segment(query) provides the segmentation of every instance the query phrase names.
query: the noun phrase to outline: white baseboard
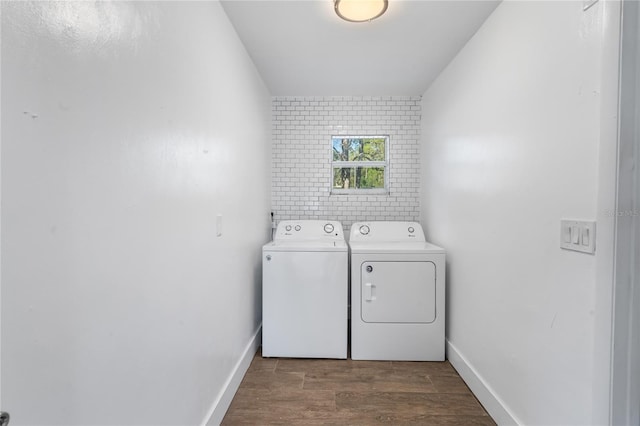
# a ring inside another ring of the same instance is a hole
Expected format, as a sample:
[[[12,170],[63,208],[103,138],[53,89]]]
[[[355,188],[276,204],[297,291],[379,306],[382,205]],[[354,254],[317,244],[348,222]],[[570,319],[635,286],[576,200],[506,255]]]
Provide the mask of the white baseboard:
[[[448,360],[490,415],[498,425],[521,425],[521,424],[500,398],[452,343],[447,340],[446,342],[447,356]]]
[[[242,355],[235,366],[211,407],[203,423],[204,426],[218,426],[222,421],[249,366],[261,343],[261,324],[247,345]]]

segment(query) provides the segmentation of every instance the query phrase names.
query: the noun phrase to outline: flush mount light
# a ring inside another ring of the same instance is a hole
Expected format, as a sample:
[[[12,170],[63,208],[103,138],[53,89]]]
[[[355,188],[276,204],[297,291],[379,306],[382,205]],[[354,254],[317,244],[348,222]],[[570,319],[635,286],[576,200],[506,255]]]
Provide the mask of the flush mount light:
[[[352,22],[366,22],[377,18],[384,14],[388,6],[388,0],[334,0],[334,7],[336,14],[345,20]]]

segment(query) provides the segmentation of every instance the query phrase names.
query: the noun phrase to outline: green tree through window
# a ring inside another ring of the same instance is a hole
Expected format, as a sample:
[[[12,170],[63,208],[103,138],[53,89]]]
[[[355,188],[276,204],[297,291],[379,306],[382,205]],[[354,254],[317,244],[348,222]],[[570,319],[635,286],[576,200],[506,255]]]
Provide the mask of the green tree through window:
[[[332,192],[386,192],[388,162],[388,136],[332,136]]]

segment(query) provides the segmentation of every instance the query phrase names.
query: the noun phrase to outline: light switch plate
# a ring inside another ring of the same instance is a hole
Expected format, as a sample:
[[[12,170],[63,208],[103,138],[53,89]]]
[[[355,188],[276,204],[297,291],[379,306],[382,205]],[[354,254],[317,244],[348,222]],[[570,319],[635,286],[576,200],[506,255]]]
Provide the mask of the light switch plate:
[[[595,253],[595,243],[596,221],[567,220],[561,220],[560,235],[560,247],[563,249],[576,251],[593,254]]]

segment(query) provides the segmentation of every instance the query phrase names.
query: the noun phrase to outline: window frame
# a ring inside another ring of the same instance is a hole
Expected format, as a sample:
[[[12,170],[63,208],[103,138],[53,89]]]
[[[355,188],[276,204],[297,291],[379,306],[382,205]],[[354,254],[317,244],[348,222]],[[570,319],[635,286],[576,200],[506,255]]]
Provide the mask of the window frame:
[[[373,195],[385,195],[389,194],[389,183],[390,161],[389,154],[390,136],[378,134],[372,135],[331,135],[330,142],[330,194]],[[384,139],[385,147],[385,161],[345,161],[333,159],[333,145],[334,139]],[[372,168],[378,168],[382,167],[384,172],[384,188],[349,188],[347,189],[334,187],[334,170],[337,168],[357,168],[355,167]]]

